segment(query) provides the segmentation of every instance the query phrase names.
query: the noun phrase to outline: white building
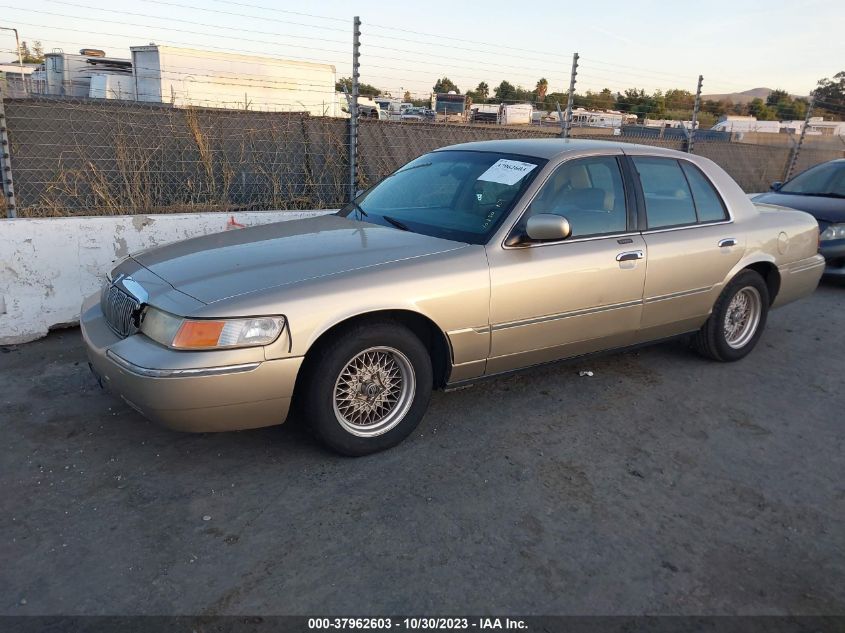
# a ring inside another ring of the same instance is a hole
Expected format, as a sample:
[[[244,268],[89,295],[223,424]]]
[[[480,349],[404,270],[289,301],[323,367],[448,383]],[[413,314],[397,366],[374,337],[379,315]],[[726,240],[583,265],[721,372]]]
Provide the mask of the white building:
[[[845,122],[837,121],[826,121],[821,117],[811,117],[809,120],[806,134],[818,136],[845,136]],[[791,133],[800,134],[804,126],[804,120],[781,121],[781,129]]]
[[[0,63],[0,87],[4,97],[15,98],[22,98],[28,96],[28,93],[32,91],[32,79],[33,73],[38,69],[38,64],[23,64],[22,66],[17,62],[11,62],[7,63]]]

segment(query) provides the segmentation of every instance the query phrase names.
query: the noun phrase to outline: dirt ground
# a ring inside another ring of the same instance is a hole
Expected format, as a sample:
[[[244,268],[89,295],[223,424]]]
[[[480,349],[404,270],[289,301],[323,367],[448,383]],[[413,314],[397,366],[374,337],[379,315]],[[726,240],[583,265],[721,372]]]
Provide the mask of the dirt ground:
[[[280,427],[239,433],[188,435],[162,430],[99,389],[88,371],[78,329],[58,331],[38,342],[2,350],[0,356],[2,439],[0,453],[0,614],[311,614],[368,615],[392,613],[637,614],[843,614],[845,606],[845,286],[825,282],[811,298],[773,312],[758,349],[742,362],[726,365],[701,360],[678,341],[634,352],[545,367],[452,393],[437,393],[419,430],[397,449],[361,459],[340,458],[319,446],[298,420]]]

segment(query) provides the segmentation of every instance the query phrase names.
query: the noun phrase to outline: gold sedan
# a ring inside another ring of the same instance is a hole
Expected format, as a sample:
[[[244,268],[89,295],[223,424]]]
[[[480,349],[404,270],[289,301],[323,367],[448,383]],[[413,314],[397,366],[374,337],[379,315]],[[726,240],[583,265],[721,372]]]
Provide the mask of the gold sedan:
[[[423,417],[433,388],[459,385],[542,363],[689,334],[699,352],[716,361],[737,361],[749,353],[761,337],[769,310],[812,293],[823,271],[816,219],[805,213],[752,203],[725,172],[706,158],[658,148],[607,142],[534,139],[471,143],[443,148],[412,161],[334,214],[205,236],[138,253],[116,266],[102,292],[84,302],[81,321],[92,369],[102,382],[148,418],[183,431],[225,431],[283,423],[293,403],[329,446],[344,454],[361,455],[391,447],[409,435]]]

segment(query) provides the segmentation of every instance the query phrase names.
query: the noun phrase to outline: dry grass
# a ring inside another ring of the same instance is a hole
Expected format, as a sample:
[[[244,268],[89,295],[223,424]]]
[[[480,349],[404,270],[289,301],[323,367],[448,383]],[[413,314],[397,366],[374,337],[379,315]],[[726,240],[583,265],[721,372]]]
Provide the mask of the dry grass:
[[[344,128],[342,121],[287,114],[248,113],[227,119],[227,112],[180,108],[156,112],[154,117],[120,110],[99,127],[108,131],[95,143],[90,132],[81,125],[68,133],[72,141],[58,151],[56,166],[46,178],[35,204],[30,203],[20,214],[29,217],[171,213],[265,209],[332,208],[345,198],[347,170]]]

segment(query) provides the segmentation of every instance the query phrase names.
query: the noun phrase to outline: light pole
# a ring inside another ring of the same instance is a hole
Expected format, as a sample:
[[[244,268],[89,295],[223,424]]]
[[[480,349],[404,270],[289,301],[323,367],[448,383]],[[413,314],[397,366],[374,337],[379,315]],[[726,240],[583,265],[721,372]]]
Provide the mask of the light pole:
[[[17,51],[22,83],[25,90],[25,80],[23,70],[22,56],[20,43],[19,36],[17,29],[8,27],[0,27],[0,30],[13,31],[15,35],[16,43],[16,49]]]

